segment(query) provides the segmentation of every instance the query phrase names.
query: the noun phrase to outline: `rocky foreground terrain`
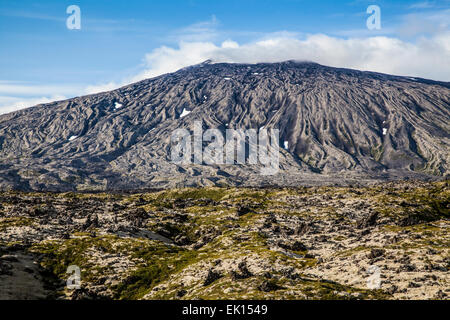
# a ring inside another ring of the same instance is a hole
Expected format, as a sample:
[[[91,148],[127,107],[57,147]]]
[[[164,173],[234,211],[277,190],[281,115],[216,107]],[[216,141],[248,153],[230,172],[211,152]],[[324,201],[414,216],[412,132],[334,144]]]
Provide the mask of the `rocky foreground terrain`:
[[[299,186],[312,181],[319,185],[326,183],[383,180],[400,180],[407,177],[423,180],[446,177],[450,174],[448,164],[450,156],[450,84],[422,79],[328,67],[313,63],[288,61],[279,63],[246,64],[204,63],[151,79],[128,85],[117,90],[46,104],[0,116],[0,190],[45,191],[130,190],[152,187],[165,188],[203,186]],[[259,166],[239,165],[176,165],[170,161],[172,133],[179,128],[192,131],[195,121],[201,121],[204,130],[211,128],[217,129],[225,135],[226,129],[278,129],[280,133],[280,171],[276,176],[261,176]]]
[[[428,183],[414,182],[392,182],[363,187],[246,188],[222,188],[176,189],[143,193],[86,194],[82,193],[32,193],[10,192],[0,193],[0,299],[307,299],[450,299],[450,181]],[[66,271],[71,264],[81,267],[81,288],[72,290],[65,287]],[[374,270],[379,270],[380,288],[371,287]]]

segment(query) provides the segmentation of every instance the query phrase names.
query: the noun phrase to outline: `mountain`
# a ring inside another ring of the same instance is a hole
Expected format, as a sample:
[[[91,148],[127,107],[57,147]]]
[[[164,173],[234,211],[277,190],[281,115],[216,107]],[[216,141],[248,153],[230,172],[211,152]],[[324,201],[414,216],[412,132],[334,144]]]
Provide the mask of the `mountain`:
[[[426,180],[443,178],[449,175],[450,139],[450,83],[328,67],[313,63],[288,61],[280,63],[248,64],[216,64],[208,61],[179,71],[129,85],[116,90],[37,106],[0,116],[0,189],[65,191],[76,190],[120,190],[209,185],[242,185],[246,186],[361,183],[377,180],[415,178]],[[182,128],[192,130],[196,121],[202,121],[203,129],[216,128],[223,132],[230,128],[241,129],[258,128],[279,129],[280,157],[280,172],[272,176],[261,176],[258,165],[176,165],[170,161],[170,141],[173,131]]]

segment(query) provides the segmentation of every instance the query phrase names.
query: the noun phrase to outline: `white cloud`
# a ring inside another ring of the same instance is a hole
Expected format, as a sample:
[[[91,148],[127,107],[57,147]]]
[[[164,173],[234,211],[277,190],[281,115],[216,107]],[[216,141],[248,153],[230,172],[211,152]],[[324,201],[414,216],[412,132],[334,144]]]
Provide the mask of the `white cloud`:
[[[175,31],[169,38],[178,42],[182,40],[187,41],[213,41],[218,37],[220,33],[217,29],[219,22],[215,15],[212,15],[210,20],[198,22],[184,28]]]
[[[38,105],[38,104],[49,103],[55,101],[63,100],[68,99],[64,96],[60,95],[50,95],[52,96],[44,97],[23,98],[19,97],[0,96],[0,114],[3,114]]]
[[[226,41],[219,46],[211,42],[181,42],[178,48],[161,47],[146,55],[146,69],[131,80],[136,81],[175,71],[184,67],[211,59],[215,62],[246,63],[275,62],[290,60],[312,61],[325,65],[337,67],[342,67],[400,75],[428,78],[436,80],[450,81],[450,31],[427,38],[423,37],[413,42],[408,42],[395,38],[383,36],[345,39],[319,34],[308,36],[304,39],[284,37],[273,38],[240,45],[230,40]]]
[[[147,68],[142,72],[131,79],[136,81],[157,76],[163,74],[175,71],[184,67],[202,62],[210,58],[213,58],[214,53],[221,48],[210,42],[186,42],[182,41],[179,46],[179,48],[172,48],[165,46],[163,46],[154,50],[145,56],[145,61]],[[229,48],[222,48],[225,50],[229,50]]]
[[[222,43],[221,47],[225,49],[230,48],[235,49],[239,48],[239,44],[238,43],[231,40],[227,40]]]
[[[96,93],[110,91],[119,88],[122,84],[117,83],[113,82],[111,82],[107,83],[98,85],[91,85],[85,88],[84,91],[85,94],[92,94]]]
[[[31,83],[16,81],[0,81],[0,95],[17,96],[29,96],[44,95],[57,93],[66,95],[70,95],[74,93],[79,92],[82,87],[78,86],[60,85],[38,85]]]
[[[63,100],[69,97],[73,97],[83,92],[83,87],[79,85],[66,85],[50,84],[44,85],[21,81],[10,81],[0,80],[0,114],[2,114],[30,107],[42,103],[47,103],[58,100]]]
[[[425,9],[432,8],[436,5],[435,4],[434,2],[426,1],[422,1],[424,2],[420,2],[412,4],[409,8],[412,9]]]

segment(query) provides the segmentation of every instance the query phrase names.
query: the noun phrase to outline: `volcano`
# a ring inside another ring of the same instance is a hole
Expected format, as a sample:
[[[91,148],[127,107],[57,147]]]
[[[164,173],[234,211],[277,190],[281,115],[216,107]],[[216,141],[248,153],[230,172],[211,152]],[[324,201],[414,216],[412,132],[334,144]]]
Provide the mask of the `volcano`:
[[[214,63],[209,61],[174,72],[125,86],[116,90],[40,105],[0,116],[0,189],[62,191],[93,190],[128,190],[196,186],[279,186],[368,183],[380,180],[411,179],[430,180],[448,178],[450,153],[450,83],[323,66],[315,63],[290,61],[278,63],[242,64]],[[270,128],[279,130],[279,172],[271,176],[262,176],[256,165],[235,165],[175,164],[170,160],[171,134],[179,128],[192,130],[194,123],[201,121],[203,129],[214,128],[224,132],[228,129],[249,129]]]

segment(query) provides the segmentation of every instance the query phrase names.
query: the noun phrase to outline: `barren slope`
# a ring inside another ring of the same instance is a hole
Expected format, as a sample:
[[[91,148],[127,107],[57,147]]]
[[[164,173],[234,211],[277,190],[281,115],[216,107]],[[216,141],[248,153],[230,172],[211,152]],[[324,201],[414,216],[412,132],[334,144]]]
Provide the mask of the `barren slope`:
[[[267,184],[290,185],[369,180],[412,176],[423,179],[448,175],[450,135],[450,87],[448,83],[326,67],[312,63],[283,62],[285,63],[247,65],[241,64],[216,64],[206,63],[183,69],[178,72],[143,81],[112,91],[48,104],[0,116],[0,188],[51,190],[104,189],[127,189],[203,185],[263,185]],[[280,151],[280,173],[272,177],[259,176],[259,168],[247,166],[178,166],[170,163],[170,136],[174,129],[185,128],[192,129],[194,121],[202,120],[204,128],[218,128],[224,131],[228,128],[275,128],[280,130],[280,146],[287,142],[289,147]],[[181,118],[183,110],[192,112]]]

